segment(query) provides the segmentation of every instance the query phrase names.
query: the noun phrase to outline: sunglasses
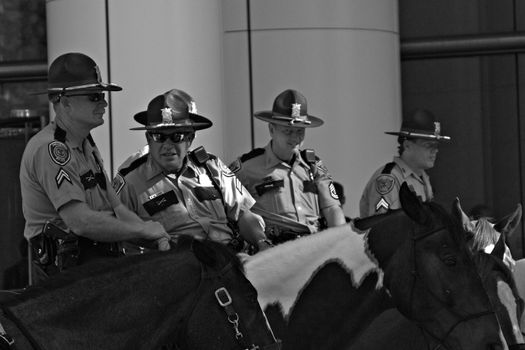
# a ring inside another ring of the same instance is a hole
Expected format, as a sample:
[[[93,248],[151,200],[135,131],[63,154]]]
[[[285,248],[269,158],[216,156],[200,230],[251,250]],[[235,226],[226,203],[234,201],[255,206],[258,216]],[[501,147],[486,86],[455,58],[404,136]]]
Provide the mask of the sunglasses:
[[[152,139],[154,141],[160,143],[162,143],[169,139],[174,143],[178,143],[184,141],[189,141],[189,142],[193,141],[194,137],[194,133],[181,133],[175,132],[170,134],[166,134],[153,132],[148,132],[148,134]]]
[[[67,97],[76,96],[87,96],[90,102],[98,102],[105,99],[105,94],[101,92],[97,93],[93,93],[73,94],[69,94],[63,95]]]

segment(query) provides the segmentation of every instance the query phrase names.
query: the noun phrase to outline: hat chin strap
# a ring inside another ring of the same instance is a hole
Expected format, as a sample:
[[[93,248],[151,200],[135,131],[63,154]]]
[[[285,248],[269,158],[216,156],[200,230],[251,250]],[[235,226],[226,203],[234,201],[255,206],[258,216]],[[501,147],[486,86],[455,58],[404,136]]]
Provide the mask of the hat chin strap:
[[[302,123],[310,125],[312,121],[308,120],[307,121],[307,116],[293,117],[277,116],[273,115],[272,117],[275,119],[289,121],[290,125],[292,125],[295,123]]]

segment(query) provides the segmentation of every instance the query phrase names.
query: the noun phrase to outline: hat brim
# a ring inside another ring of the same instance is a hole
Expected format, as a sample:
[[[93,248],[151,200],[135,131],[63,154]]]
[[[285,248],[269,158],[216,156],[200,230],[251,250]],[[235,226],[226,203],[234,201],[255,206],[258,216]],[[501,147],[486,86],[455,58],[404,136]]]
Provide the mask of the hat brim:
[[[398,136],[402,136],[408,138],[413,138],[430,140],[443,141],[451,141],[451,137],[450,136],[440,135],[427,134],[411,132],[402,131],[400,132],[385,132],[385,134],[393,135]]]
[[[138,127],[130,128],[130,130],[166,130],[177,129],[192,128],[196,130],[201,130],[205,129],[210,128],[213,124],[209,119],[203,116],[196,114],[192,113],[188,113],[190,118],[191,124],[184,123],[176,124],[178,123],[170,124],[147,125],[147,111],[143,111],[134,115],[134,120],[143,125],[142,127]]]
[[[280,125],[286,126],[307,128],[311,128],[318,127],[324,124],[323,120],[317,117],[308,114],[308,122],[296,121],[292,123],[288,120],[282,120],[274,118],[275,113],[269,111],[261,111],[254,113],[254,117],[263,121]],[[290,116],[282,115],[284,117],[288,117]]]
[[[122,91],[122,87],[115,84],[96,83],[98,84],[93,84],[78,86],[74,86],[66,88],[49,88],[44,91],[39,91],[30,93],[31,95],[54,94],[66,94],[70,92],[79,93],[85,92],[88,93],[92,92],[109,91]]]

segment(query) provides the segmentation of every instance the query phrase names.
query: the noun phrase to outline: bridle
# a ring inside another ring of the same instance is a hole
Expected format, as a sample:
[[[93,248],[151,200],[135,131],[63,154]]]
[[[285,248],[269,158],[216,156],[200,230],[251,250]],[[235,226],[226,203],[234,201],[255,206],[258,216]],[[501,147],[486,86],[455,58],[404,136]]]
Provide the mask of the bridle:
[[[212,289],[219,306],[223,309],[226,317],[226,321],[231,325],[238,346],[234,349],[245,350],[281,350],[281,340],[276,339],[269,323],[266,324],[268,330],[272,337],[274,342],[267,345],[258,345],[251,341],[251,337],[248,333],[248,329],[243,323],[234,307],[232,297],[228,290],[219,280],[233,268],[233,263],[230,262],[218,272],[212,273],[207,271],[201,262],[201,279],[187,317],[184,317],[183,325],[177,333],[177,339],[176,344],[184,343],[183,334],[186,333],[181,330],[187,330],[188,323],[193,314],[201,295],[210,291],[210,288],[206,286],[205,280],[214,280]],[[245,330],[245,334],[240,330]]]
[[[432,297],[445,307],[451,314],[455,316],[456,320],[447,330],[442,337],[436,335],[421,323],[417,323],[418,327],[422,330],[423,335],[427,335],[434,339],[438,344],[431,350],[450,349],[445,345],[448,338],[456,328],[458,326],[463,323],[483,317],[496,314],[493,310],[485,310],[477,313],[469,314],[462,316],[450,309],[446,302],[442,301],[424,282],[423,284],[424,288],[429,292]],[[411,238],[412,248],[413,268],[411,272],[413,279],[410,295],[410,307],[409,311],[412,316],[413,312],[413,304],[412,304],[416,283],[422,279],[418,272],[416,254],[416,244],[426,238],[436,233],[450,229],[450,226],[443,225],[416,237],[415,230],[412,230],[413,234]],[[427,341],[427,348],[431,349],[429,344]],[[450,292],[448,289],[446,292]]]

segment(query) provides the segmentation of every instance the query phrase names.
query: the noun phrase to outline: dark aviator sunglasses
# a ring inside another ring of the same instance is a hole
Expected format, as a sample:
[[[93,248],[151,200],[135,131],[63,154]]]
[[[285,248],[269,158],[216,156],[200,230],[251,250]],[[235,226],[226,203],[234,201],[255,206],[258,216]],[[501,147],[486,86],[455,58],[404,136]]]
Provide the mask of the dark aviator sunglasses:
[[[187,141],[191,142],[192,141],[194,137],[194,133],[185,133],[175,132],[170,134],[166,134],[155,132],[148,132],[148,134],[152,139],[154,141],[160,143],[162,143],[169,139],[174,143],[178,143],[183,141]]]
[[[98,102],[105,99],[105,93],[99,92],[97,93],[91,93],[73,94],[65,94],[64,96],[68,97],[77,96],[87,96],[90,102]]]

